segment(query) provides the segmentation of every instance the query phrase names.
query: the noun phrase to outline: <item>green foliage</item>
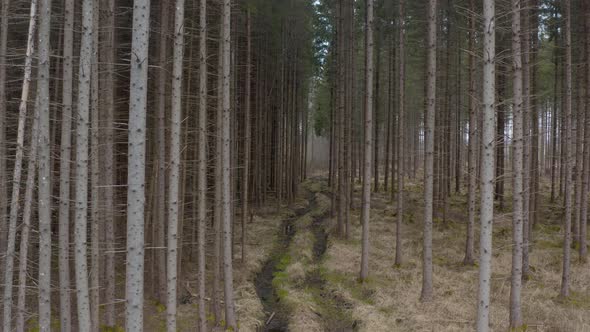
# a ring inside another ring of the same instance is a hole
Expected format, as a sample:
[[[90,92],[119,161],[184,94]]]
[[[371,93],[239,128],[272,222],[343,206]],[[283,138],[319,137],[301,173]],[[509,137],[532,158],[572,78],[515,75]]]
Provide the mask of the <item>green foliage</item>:
[[[108,326],[104,325],[100,327],[100,331],[103,332],[124,332],[124,328],[123,328],[119,326]]]

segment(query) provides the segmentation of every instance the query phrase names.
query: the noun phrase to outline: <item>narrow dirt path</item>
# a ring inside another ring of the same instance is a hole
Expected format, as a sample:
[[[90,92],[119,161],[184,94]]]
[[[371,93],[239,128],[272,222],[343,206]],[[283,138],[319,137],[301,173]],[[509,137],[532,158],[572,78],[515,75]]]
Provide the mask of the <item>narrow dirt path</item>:
[[[273,285],[274,274],[286,268],[281,263],[282,258],[288,250],[290,244],[295,234],[294,222],[311,211],[313,194],[310,194],[306,206],[295,211],[295,215],[282,221],[280,232],[277,243],[273,249],[272,254],[264,264],[261,270],[255,278],[255,283],[256,291],[263,305],[264,309],[267,314],[265,319],[264,326],[257,329],[261,332],[279,332],[288,330],[288,320],[289,316],[288,309],[283,306],[277,293]]]
[[[307,274],[305,283],[307,288],[315,294],[314,299],[319,310],[318,314],[320,317],[325,331],[342,332],[355,331],[357,324],[350,316],[350,312],[352,308],[352,304],[331,290],[325,278],[322,273],[322,262],[328,246],[329,233],[327,231],[326,226],[330,212],[328,209],[324,214],[315,217],[312,224],[314,239],[313,251],[314,255],[314,268]]]
[[[351,331],[356,331],[357,322],[350,317],[352,304],[332,290],[322,272],[323,259],[328,247],[329,239],[328,225],[330,209],[318,213],[318,195],[330,195],[320,190],[313,190],[306,193],[307,207],[297,210],[294,217],[284,220],[279,238],[271,256],[265,263],[255,280],[256,290],[262,302],[267,315],[263,327],[259,328],[260,332],[289,331],[289,321],[291,314],[286,306],[281,302],[273,283],[276,275],[282,273],[288,265],[297,262],[286,262],[283,258],[288,252],[297,228],[296,222],[308,214],[312,221],[303,231],[309,231],[313,236],[313,247],[309,248],[313,253],[313,259],[306,273],[302,284],[298,286],[299,290],[309,293],[313,301],[313,305],[317,319],[324,331],[344,332]],[[324,184],[325,179],[313,179],[314,184]]]

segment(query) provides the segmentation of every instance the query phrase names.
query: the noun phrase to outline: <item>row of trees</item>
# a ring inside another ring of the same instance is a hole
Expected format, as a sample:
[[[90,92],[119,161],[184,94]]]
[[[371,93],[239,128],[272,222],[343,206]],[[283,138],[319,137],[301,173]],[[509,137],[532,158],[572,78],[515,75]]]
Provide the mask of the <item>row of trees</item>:
[[[237,324],[233,284],[233,263],[248,259],[244,243],[252,207],[268,205],[271,194],[278,207],[294,200],[298,184],[306,175],[308,79],[313,74],[312,22],[314,15],[311,4],[300,2],[173,0],[160,1],[68,0],[2,0],[0,46],[0,190],[0,221],[3,275],[3,308],[2,331],[24,331],[36,315],[40,332],[52,330],[52,315],[59,315],[61,331],[97,331],[100,326],[116,326],[122,323],[119,298],[125,298],[125,330],[143,331],[146,296],[166,305],[166,329],[176,331],[178,298],[196,287],[200,331],[214,325],[236,330]],[[29,12],[27,26],[22,19],[24,11]],[[59,290],[59,300],[52,296]]]
[[[376,54],[372,55],[371,2],[354,9],[355,1],[331,1],[318,7],[333,28],[322,79],[317,83],[319,115],[315,118],[316,131],[328,131],[331,139],[330,178],[333,192],[333,214],[337,219],[338,233],[347,239],[351,201],[351,184],[357,179],[363,183],[362,202],[363,245],[361,280],[367,278],[369,190],[390,191],[397,203],[396,265],[403,261],[400,233],[403,219],[404,177],[415,177],[417,160],[424,161],[424,184],[423,283],[421,299],[428,302],[433,297],[432,246],[433,219],[448,220],[449,196],[460,193],[466,184],[468,207],[464,263],[471,266],[476,262],[475,225],[478,214],[481,227],[479,255],[480,284],[477,325],[479,330],[488,330],[494,208],[505,211],[507,205],[512,207],[513,229],[513,254],[510,304],[511,328],[522,326],[520,292],[530,274],[529,261],[544,180],[551,183],[551,203],[561,196],[564,209],[563,228],[563,274],[560,296],[569,296],[571,252],[574,241],[581,261],[585,261],[587,253],[588,157],[587,131],[588,51],[588,29],[590,9],[584,1],[561,1],[515,0],[510,2],[453,0],[406,4],[403,0],[393,2],[375,1]],[[510,187],[505,186],[510,175]],[[354,99],[364,100],[364,105]]]

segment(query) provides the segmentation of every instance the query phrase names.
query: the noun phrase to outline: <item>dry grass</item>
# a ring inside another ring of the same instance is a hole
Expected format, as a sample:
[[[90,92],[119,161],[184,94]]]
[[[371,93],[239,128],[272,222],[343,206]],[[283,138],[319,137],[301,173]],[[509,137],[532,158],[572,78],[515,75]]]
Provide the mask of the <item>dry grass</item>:
[[[465,231],[465,204],[451,204],[451,214],[454,219],[446,224],[436,223],[433,237],[434,259],[434,301],[422,304],[419,300],[421,286],[422,264],[421,260],[422,244],[422,198],[421,189],[410,185],[403,228],[404,263],[399,267],[394,266],[395,241],[394,205],[387,203],[389,197],[381,194],[374,195],[371,219],[370,279],[362,286],[355,282],[360,264],[360,228],[357,211],[353,212],[351,241],[332,240],[326,256],[325,267],[330,277],[331,286],[354,305],[353,318],[360,322],[360,331],[473,331],[476,312],[476,306],[478,271],[477,267],[466,267],[461,264],[463,258]],[[535,245],[530,257],[532,276],[523,289],[522,298],[524,319],[529,331],[590,331],[590,270],[588,266],[573,262],[571,283],[572,295],[567,301],[557,301],[561,275],[561,234],[558,226],[551,224],[552,220],[543,220],[543,224],[534,231]],[[511,217],[508,213],[495,216],[494,235],[491,324],[494,331],[508,330],[508,302],[510,289],[511,249]],[[552,216],[547,212],[542,216]]]
[[[264,262],[268,259],[278,234],[282,220],[292,215],[291,210],[284,209],[277,214],[270,211],[263,215],[255,216],[253,224],[247,224],[248,228],[246,243],[246,249],[247,257],[244,264],[237,265],[234,271],[234,276],[237,314],[241,331],[256,331],[256,328],[264,324],[265,314],[261,301],[256,292],[254,281],[256,275],[261,269]]]

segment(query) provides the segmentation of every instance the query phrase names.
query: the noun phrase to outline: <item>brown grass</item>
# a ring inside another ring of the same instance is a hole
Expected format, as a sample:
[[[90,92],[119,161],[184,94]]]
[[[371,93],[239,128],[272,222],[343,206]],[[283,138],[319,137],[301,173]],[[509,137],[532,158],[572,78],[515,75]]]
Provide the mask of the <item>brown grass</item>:
[[[331,286],[354,305],[353,318],[360,321],[360,331],[473,331],[476,312],[478,268],[462,266],[465,234],[465,204],[453,204],[452,211],[453,220],[444,225],[436,223],[434,233],[434,300],[428,304],[419,302],[422,270],[421,260],[422,244],[422,196],[420,187],[409,185],[403,230],[404,263],[398,268],[392,263],[395,253],[395,206],[390,203],[383,207],[389,196],[384,194],[375,194],[373,200],[377,202],[371,216],[370,278],[366,284],[361,286],[355,282],[360,264],[360,229],[358,211],[353,211],[351,241],[332,240],[327,253],[325,267],[330,275]],[[565,301],[557,301],[561,275],[561,234],[558,226],[551,224],[556,220],[542,220],[543,224],[534,231],[535,245],[530,257],[532,273],[531,280],[525,284],[522,297],[524,319],[529,331],[590,331],[590,269],[588,265],[572,264],[571,297]],[[510,289],[511,249],[511,214],[498,214],[494,224],[494,237],[491,324],[494,331],[505,331],[508,327],[508,302]],[[361,296],[361,288],[373,289],[369,298]]]

